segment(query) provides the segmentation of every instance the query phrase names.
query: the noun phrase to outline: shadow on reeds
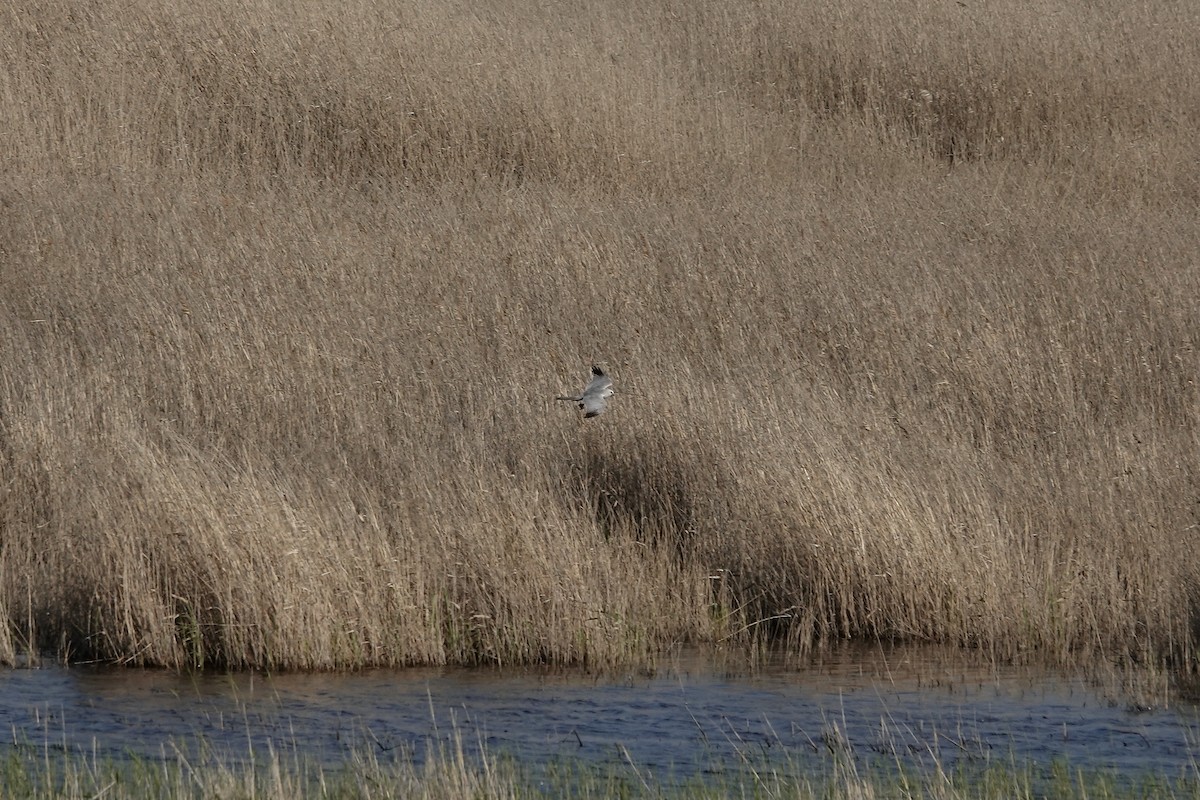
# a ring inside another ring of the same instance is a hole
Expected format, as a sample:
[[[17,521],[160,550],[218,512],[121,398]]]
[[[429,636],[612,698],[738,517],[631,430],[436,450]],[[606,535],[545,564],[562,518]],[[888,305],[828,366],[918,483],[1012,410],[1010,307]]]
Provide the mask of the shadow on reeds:
[[[607,540],[626,537],[651,547],[671,549],[683,561],[695,555],[698,538],[705,531],[728,523],[727,488],[732,482],[716,453],[694,437],[686,439],[672,429],[631,430],[612,427],[582,436],[564,471],[567,476],[561,487],[568,503],[587,509]]]

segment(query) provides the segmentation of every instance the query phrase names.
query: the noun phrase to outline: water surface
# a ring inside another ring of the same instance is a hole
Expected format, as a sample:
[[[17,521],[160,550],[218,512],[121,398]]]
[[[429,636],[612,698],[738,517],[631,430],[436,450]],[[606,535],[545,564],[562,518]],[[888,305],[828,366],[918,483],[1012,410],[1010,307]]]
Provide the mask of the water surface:
[[[381,759],[422,760],[430,747],[459,734],[467,750],[512,757],[535,768],[565,760],[575,764],[635,766],[642,775],[669,782],[673,776],[720,775],[750,767],[811,771],[827,768],[836,759],[862,769],[986,767],[993,764],[1026,765],[1048,771],[1055,760],[1130,776],[1149,772],[1174,778],[1194,776],[1199,726],[1197,707],[1163,698],[1154,703],[1117,696],[1085,680],[1038,670],[955,664],[942,653],[913,649],[845,648],[801,668],[772,662],[754,669],[732,668],[698,652],[667,659],[658,670],[597,676],[568,671],[510,671],[450,668],[335,674],[177,674],[163,671],[78,667],[50,667],[0,671],[0,719],[6,748],[38,746],[95,752],[110,757],[174,758],[176,749],[190,753],[202,743],[229,763],[266,755],[269,747],[334,769],[365,747]]]

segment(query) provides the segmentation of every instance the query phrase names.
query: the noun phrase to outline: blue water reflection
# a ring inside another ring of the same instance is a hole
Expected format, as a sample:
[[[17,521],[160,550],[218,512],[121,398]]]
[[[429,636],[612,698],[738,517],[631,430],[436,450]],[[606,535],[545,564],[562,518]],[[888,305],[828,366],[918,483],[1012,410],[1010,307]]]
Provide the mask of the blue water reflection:
[[[800,667],[778,664],[733,669],[697,652],[675,656],[653,672],[592,676],[574,672],[419,669],[352,674],[236,675],[180,675],[161,671],[57,667],[0,671],[0,720],[7,748],[50,745],[115,757],[174,758],[176,749],[191,753],[201,742],[229,763],[265,755],[270,748],[334,768],[365,747],[381,759],[423,759],[428,747],[460,733],[467,751],[510,755],[529,766],[560,762],[632,765],[658,780],[756,767],[824,769],[835,759],[863,769],[906,767],[985,767],[990,764],[1049,766],[1057,758],[1076,768],[1109,769],[1121,774],[1152,772],[1169,777],[1195,777],[1199,721],[1196,707],[1162,697],[1148,709],[1144,699],[1114,697],[1085,680],[1030,669],[951,664],[942,652],[856,648],[828,654],[818,663]]]

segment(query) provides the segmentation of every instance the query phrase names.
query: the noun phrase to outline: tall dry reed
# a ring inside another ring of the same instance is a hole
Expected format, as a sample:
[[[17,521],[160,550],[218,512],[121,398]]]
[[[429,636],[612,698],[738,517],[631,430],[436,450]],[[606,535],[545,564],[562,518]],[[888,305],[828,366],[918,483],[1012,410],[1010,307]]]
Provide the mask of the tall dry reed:
[[[1197,13],[1189,3],[940,5],[651,3],[341,4],[203,0],[198,5],[27,3],[0,8],[0,604],[0,659],[27,648],[64,657],[148,664],[336,668],[373,664],[627,661],[676,642],[784,642],[800,651],[829,638],[877,636],[962,643],[1005,657],[1071,662],[1096,656],[1191,661],[1196,630],[1200,460],[1200,269]],[[584,423],[552,397],[578,384],[592,361],[609,366],[619,387],[609,415]]]

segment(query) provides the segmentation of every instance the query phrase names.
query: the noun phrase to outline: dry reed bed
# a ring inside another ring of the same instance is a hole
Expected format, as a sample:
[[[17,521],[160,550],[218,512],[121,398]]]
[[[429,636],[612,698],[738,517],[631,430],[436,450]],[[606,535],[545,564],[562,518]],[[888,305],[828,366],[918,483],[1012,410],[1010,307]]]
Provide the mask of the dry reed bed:
[[[1200,273],[1194,126],[1199,58],[1186,4],[1155,3],[1135,19],[1116,3],[1083,11],[1054,4],[961,12],[915,1],[895,10],[702,5],[685,10],[650,4],[382,8],[364,0],[341,9],[207,2],[194,9],[50,6],[0,9],[3,184],[0,196],[0,487],[0,659],[28,646],[73,658],[156,664],[334,668],[368,664],[629,661],[672,642],[782,640],[801,650],[829,637],[907,637],[979,646],[1001,658],[1192,658],[1195,633]],[[606,362],[623,390],[609,415],[585,424],[549,398],[579,381],[590,360]]]

